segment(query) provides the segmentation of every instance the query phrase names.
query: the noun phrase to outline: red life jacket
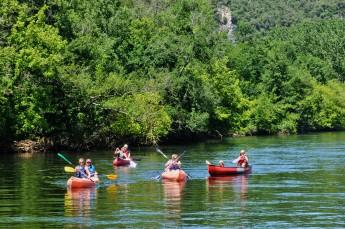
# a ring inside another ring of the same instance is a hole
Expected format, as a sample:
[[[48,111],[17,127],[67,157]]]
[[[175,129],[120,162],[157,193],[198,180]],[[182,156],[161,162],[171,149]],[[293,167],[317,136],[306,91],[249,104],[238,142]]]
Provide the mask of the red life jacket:
[[[243,155],[242,155],[237,163],[238,166],[242,166],[242,165],[244,162],[246,167],[248,163],[249,162],[245,159],[247,158]]]
[[[125,155],[127,159],[129,155],[129,150],[124,147],[122,147],[121,150]]]

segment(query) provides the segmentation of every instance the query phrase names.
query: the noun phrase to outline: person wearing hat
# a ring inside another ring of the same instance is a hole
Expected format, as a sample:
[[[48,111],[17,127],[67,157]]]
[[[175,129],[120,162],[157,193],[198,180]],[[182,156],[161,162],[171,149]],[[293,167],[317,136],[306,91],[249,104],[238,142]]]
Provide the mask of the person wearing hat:
[[[241,150],[240,153],[239,157],[237,159],[233,160],[233,163],[237,163],[237,166],[240,167],[248,167],[249,163],[249,160],[246,154],[246,151],[245,150]]]
[[[175,170],[181,169],[181,163],[179,159],[177,154],[172,154],[171,158],[167,163],[166,161],[165,168],[166,171]]]
[[[92,163],[91,159],[87,159],[86,162],[85,170],[88,178],[95,177],[93,176],[97,175],[97,173],[95,167]]]
[[[78,163],[80,164],[75,167],[75,172],[76,172],[75,176],[79,178],[85,178],[87,177],[85,167],[85,163],[84,158],[79,158],[79,159]]]
[[[125,158],[123,159],[128,159],[129,161],[131,154],[130,156],[130,151],[128,149],[128,145],[127,144],[123,144],[125,145],[121,148],[120,152],[121,150]]]

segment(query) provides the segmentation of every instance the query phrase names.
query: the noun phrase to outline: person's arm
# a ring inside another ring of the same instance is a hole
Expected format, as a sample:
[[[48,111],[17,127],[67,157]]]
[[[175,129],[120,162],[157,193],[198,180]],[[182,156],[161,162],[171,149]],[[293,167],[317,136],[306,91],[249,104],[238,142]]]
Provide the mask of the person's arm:
[[[171,160],[168,160],[165,164],[165,168],[169,167],[171,164]]]
[[[90,172],[87,166],[85,166],[85,171],[88,178],[92,177],[91,176]]]
[[[239,159],[240,161],[240,155],[239,157],[233,160],[232,163],[238,163]]]
[[[119,157],[120,153],[120,152],[119,148],[116,148],[114,152],[114,157]]]
[[[181,169],[181,165],[182,165],[181,161],[177,161],[176,164],[179,169]]]

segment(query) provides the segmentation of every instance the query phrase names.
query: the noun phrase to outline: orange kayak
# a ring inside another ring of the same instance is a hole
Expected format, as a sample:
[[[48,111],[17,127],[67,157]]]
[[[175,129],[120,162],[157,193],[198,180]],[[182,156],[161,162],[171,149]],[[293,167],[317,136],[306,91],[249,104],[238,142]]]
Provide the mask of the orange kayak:
[[[185,181],[187,178],[187,174],[182,170],[169,170],[171,171],[166,171],[161,174],[161,178],[165,180],[174,181]]]
[[[70,177],[68,181],[67,182],[67,186],[70,188],[87,188],[94,187],[99,181],[99,180],[98,176],[96,176],[89,179],[90,178],[84,178]]]

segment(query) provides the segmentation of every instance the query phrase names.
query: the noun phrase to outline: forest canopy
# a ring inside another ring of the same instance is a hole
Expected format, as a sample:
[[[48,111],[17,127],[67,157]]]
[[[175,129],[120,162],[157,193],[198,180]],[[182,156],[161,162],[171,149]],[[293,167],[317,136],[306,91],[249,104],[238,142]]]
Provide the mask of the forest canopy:
[[[5,143],[25,139],[50,139],[55,145],[73,148],[87,148],[97,146],[112,146],[122,141],[136,142],[142,144],[155,144],[162,140],[199,136],[245,134],[290,134],[307,131],[345,129],[345,39],[344,4],[340,1],[298,1],[259,1],[255,5],[243,0],[223,1],[197,0],[136,0],[53,0],[44,2],[32,0],[2,0],[0,4],[0,140]],[[226,34],[220,30],[215,9],[222,4],[228,5],[233,12],[237,26],[235,43],[227,39]],[[286,18],[277,12],[282,6],[300,10]],[[274,4],[269,8],[264,8],[260,4]],[[267,15],[271,15],[273,21],[266,22]]]

